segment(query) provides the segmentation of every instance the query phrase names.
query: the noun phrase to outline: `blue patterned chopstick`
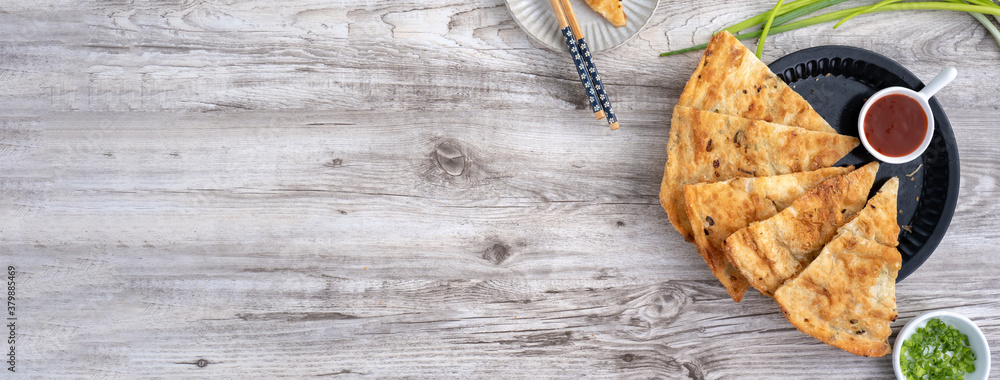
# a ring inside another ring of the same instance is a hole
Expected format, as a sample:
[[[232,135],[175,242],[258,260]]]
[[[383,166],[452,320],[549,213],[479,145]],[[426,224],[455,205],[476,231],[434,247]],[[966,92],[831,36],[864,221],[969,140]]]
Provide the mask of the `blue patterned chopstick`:
[[[570,27],[566,26],[561,30],[574,61],[580,80],[586,91],[593,111],[600,119],[602,115],[602,106],[598,101],[598,97],[595,91],[595,87],[592,83],[587,71],[587,64],[585,64],[573,33]]]
[[[609,125],[613,131],[619,128],[617,118],[611,107],[610,99],[606,93],[602,80],[593,61],[581,27],[578,22],[569,0],[550,0],[553,4],[554,9],[559,8],[556,12],[557,18],[562,17],[567,21],[564,25],[561,20],[560,26],[564,27],[568,24],[578,39],[575,43],[584,62],[598,99],[603,110],[606,114]]]
[[[582,34],[576,43],[586,64],[589,76],[592,78],[593,85],[601,104],[602,109],[606,112],[607,120],[612,129],[617,129],[618,125],[616,116],[611,105],[610,100],[605,91],[601,78],[593,61],[587,44]]]

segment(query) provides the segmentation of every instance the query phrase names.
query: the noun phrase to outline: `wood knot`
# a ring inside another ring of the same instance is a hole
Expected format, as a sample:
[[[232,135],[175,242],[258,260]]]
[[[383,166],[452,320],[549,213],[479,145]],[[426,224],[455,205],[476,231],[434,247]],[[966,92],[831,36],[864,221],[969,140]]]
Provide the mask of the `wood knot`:
[[[510,255],[510,247],[504,244],[500,243],[496,243],[484,250],[484,251],[481,257],[484,259],[492,262],[496,265],[498,265],[507,259]]]
[[[650,325],[654,324],[663,325],[671,325],[678,317],[690,304],[691,300],[681,288],[667,284],[664,286],[654,289],[630,302],[634,308],[626,313],[627,317],[638,319],[641,325]]]
[[[200,368],[205,368],[208,364],[212,363],[203,358],[199,358],[198,360],[191,362],[177,362],[174,364],[194,365]]]
[[[441,169],[453,176],[459,176],[464,173],[466,166],[466,157],[457,145],[447,141],[445,141],[437,145],[435,152],[436,161]]]
[[[343,160],[340,158],[334,158],[324,165],[324,166],[328,167],[333,168],[339,167],[343,165]]]
[[[635,358],[633,354],[628,353],[621,356],[621,359],[626,362],[632,362]]]

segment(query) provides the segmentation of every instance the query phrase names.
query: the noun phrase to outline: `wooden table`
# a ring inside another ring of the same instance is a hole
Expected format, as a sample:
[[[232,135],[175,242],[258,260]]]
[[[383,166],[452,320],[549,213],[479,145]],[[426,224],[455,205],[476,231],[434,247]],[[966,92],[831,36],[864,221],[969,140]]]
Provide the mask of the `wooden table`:
[[[383,377],[564,378],[891,378],[891,358],[859,358],[797,332],[782,316],[773,301],[751,290],[741,304],[733,303],[694,250],[671,227],[658,199],[672,108],[701,53],[662,58],[657,53],[702,42],[716,30],[773,6],[771,1],[662,1],[649,24],[633,41],[595,57],[615,102],[622,129],[613,132],[589,113],[568,56],[542,47],[519,28],[501,0],[410,2],[332,1],[176,1],[79,3],[45,0],[0,4],[0,265],[16,267],[16,372],[25,377],[147,378]],[[978,323],[994,347],[1000,346],[999,182],[1000,178],[1000,49],[975,19],[960,13],[929,11],[862,16],[834,31],[829,23],[770,37],[762,59],[766,62],[807,47],[837,43],[869,49],[897,60],[926,82],[944,66],[956,66],[960,76],[937,96],[953,123],[961,157],[961,193],[951,228],[933,256],[897,288],[899,314],[894,331],[920,312],[943,309],[960,312]]]

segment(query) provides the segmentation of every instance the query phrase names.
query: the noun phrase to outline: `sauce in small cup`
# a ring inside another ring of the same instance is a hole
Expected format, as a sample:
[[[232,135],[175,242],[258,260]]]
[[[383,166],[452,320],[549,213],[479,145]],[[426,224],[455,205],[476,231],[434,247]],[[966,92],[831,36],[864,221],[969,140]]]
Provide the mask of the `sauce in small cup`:
[[[862,143],[873,156],[883,162],[895,164],[906,163],[920,156],[929,145],[934,129],[933,113],[928,101],[935,93],[953,80],[957,75],[955,68],[947,68],[939,74],[919,92],[903,87],[890,87],[877,92],[869,98],[861,110],[858,121],[859,136]]]

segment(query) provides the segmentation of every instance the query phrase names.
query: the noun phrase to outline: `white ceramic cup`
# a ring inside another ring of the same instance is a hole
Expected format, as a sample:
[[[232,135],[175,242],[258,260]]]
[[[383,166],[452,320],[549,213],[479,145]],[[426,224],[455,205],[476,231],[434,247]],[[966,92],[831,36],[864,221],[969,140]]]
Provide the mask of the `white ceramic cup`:
[[[866,149],[877,159],[884,162],[894,164],[901,164],[914,160],[922,154],[929,145],[933,134],[935,125],[932,110],[928,100],[938,91],[957,77],[957,70],[951,66],[942,71],[919,92],[903,87],[889,87],[877,92],[868,99],[862,108],[858,120],[858,128],[860,140]],[[875,150],[870,144],[866,136],[864,125],[865,117],[872,104],[883,97],[896,94],[903,95],[915,100],[921,107],[926,116],[927,122],[926,132],[923,140],[916,150],[907,155],[899,157],[886,156]]]
[[[974,322],[959,314],[947,311],[932,311],[916,317],[909,322],[899,331],[894,344],[892,356],[894,371],[898,380],[906,380],[899,362],[902,343],[914,333],[917,328],[924,327],[931,318],[937,318],[950,325],[969,338],[970,347],[976,355],[976,359],[974,363],[976,370],[963,376],[967,380],[984,380],[989,377],[991,366],[990,348],[986,337]]]

